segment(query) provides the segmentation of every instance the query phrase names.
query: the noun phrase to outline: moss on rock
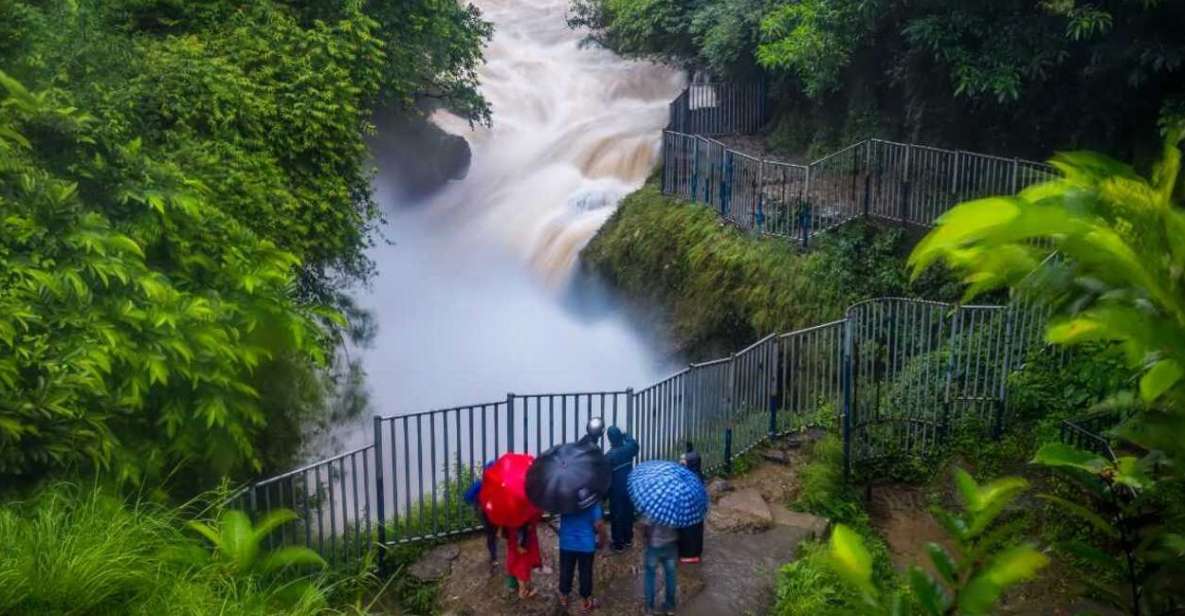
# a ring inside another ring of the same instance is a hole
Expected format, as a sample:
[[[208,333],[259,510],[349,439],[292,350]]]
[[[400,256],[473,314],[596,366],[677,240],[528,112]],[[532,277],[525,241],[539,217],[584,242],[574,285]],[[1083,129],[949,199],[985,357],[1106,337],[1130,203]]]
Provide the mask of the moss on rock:
[[[950,299],[959,291],[944,273],[932,270],[911,285],[904,262],[913,238],[901,230],[858,221],[817,240],[813,249],[805,253],[794,242],[772,237],[755,237],[725,223],[709,208],[664,196],[654,181],[628,196],[582,253],[583,266],[599,275],[637,303],[657,307],[678,348],[694,360],[733,350],[768,333],[786,331],[840,318],[847,306],[862,299],[880,296],[922,296],[932,299]]]

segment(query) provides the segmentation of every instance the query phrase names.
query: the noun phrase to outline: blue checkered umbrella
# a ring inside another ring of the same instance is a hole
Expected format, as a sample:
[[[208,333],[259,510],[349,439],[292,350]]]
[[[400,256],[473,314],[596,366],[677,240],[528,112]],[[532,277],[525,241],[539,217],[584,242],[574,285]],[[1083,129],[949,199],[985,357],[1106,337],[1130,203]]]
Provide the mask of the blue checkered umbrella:
[[[638,465],[630,472],[627,483],[629,495],[636,508],[645,514],[657,524],[677,528],[689,527],[702,522],[707,512],[709,499],[702,481],[691,471],[677,463],[666,461],[648,461]]]

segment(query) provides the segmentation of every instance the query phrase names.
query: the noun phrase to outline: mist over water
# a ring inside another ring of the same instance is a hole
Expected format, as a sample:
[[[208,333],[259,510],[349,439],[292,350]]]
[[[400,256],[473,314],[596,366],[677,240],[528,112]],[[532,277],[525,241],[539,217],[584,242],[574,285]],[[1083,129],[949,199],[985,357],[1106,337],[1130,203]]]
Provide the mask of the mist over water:
[[[565,26],[567,0],[483,0],[476,3],[496,28],[481,75],[482,91],[493,106],[494,126],[472,128],[456,117],[441,112],[432,119],[451,133],[463,135],[472,147],[472,163],[466,180],[452,183],[422,204],[398,203],[399,190],[380,162],[375,194],[389,220],[384,233],[393,243],[372,250],[379,272],[372,289],[359,292],[359,302],[374,313],[379,329],[372,348],[363,351],[372,412],[387,415],[505,399],[507,392],[526,393],[609,390],[645,386],[671,367],[660,342],[639,327],[611,297],[574,273],[579,252],[625,195],[641,185],[657,160],[668,102],[683,89],[683,76],[670,68],[621,59],[606,50],[580,45],[583,34]],[[339,434],[349,445],[370,442],[367,422]]]

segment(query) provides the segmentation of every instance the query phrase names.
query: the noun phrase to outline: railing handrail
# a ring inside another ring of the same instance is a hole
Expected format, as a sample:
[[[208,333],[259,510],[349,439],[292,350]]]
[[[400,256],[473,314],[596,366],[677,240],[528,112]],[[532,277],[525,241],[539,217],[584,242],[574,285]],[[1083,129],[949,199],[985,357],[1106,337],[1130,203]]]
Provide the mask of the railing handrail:
[[[857,149],[869,143],[882,143],[895,146],[910,148],[919,148],[949,154],[959,154],[976,156],[996,160],[1001,162],[1033,165],[1052,171],[1053,167],[1047,163],[1023,158],[1002,156],[959,149],[952,149],[924,144],[898,142],[877,138],[864,139],[841,148],[808,163],[796,163],[778,160],[773,158],[757,157],[730,147],[716,139],[709,137],[665,129],[664,133],[695,139],[702,139],[722,146],[732,155],[745,157],[754,161],[785,166],[806,167],[811,167],[828,161],[851,150]]]

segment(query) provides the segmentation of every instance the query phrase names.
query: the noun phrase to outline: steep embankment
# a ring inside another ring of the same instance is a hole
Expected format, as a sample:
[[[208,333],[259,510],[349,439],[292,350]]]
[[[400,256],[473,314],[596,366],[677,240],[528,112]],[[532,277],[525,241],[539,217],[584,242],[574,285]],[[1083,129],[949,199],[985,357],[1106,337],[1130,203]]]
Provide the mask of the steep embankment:
[[[654,181],[628,196],[582,253],[583,266],[602,276],[637,304],[656,307],[674,342],[693,360],[727,353],[767,333],[804,327],[840,317],[847,305],[870,296],[903,295],[947,300],[958,292],[944,273],[933,271],[911,284],[903,261],[912,239],[901,230],[856,222],[817,242],[812,250],[805,253],[792,242],[775,238],[756,238],[721,222],[712,209],[665,197]]]

